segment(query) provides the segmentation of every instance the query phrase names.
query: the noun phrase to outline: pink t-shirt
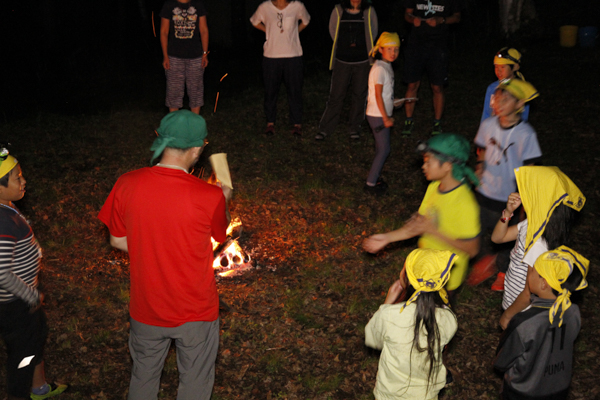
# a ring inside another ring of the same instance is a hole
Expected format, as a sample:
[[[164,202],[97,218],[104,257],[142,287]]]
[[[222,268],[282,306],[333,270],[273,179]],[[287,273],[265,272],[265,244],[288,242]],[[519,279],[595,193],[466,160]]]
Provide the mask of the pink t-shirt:
[[[219,300],[212,266],[213,258],[211,236],[218,241],[225,241],[227,224],[226,205],[222,190],[182,171],[159,167],[153,167],[132,171],[121,176],[115,185],[97,217],[107,225],[112,236],[126,237],[130,259],[130,316],[137,321],[152,326],[173,327],[195,321],[215,321],[218,317]]]

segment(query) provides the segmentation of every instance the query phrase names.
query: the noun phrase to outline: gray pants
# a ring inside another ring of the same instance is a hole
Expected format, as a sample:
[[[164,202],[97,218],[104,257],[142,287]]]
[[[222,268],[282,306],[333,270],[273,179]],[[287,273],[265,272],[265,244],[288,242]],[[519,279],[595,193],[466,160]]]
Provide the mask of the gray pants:
[[[131,327],[129,341],[129,346],[133,364],[128,400],[152,400],[157,399],[161,375],[166,357],[172,340],[175,340],[177,352],[177,363],[179,374],[178,400],[209,400],[212,392],[215,374],[215,362],[218,350],[220,320],[209,322],[200,321],[194,322],[189,322],[177,327],[160,327],[143,324],[130,318]]]
[[[339,122],[346,94],[350,87],[351,93],[351,104],[349,114],[348,132],[351,134],[361,132],[361,125],[365,118],[366,101],[368,92],[368,79],[371,66],[368,60],[358,63],[346,63],[335,60],[332,74],[329,98],[326,107],[325,111],[320,121],[319,128],[319,132],[325,136],[330,135],[334,132]]]

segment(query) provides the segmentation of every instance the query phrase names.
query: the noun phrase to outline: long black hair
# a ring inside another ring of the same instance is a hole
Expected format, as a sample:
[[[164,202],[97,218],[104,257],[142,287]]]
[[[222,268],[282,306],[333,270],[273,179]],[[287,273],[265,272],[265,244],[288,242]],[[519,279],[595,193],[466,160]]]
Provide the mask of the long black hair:
[[[440,297],[438,292],[421,292],[416,301],[416,307],[414,331],[413,348],[420,352],[427,352],[429,364],[427,391],[432,380],[436,377],[439,371],[437,367],[442,356],[442,350],[440,340],[440,334],[436,318],[436,309],[442,307],[444,303]],[[424,328],[427,338],[427,347],[421,347],[419,339],[422,327]]]
[[[362,0],[360,6],[360,10],[363,11],[371,6],[371,1],[369,0]],[[351,9],[353,8],[351,4],[350,0],[341,0],[340,2],[341,6],[345,9]]]
[[[556,207],[552,214],[542,235],[542,238],[546,241],[548,249],[555,249],[563,245],[568,245],[569,236],[572,227],[578,214],[578,212],[564,204],[561,204]]]

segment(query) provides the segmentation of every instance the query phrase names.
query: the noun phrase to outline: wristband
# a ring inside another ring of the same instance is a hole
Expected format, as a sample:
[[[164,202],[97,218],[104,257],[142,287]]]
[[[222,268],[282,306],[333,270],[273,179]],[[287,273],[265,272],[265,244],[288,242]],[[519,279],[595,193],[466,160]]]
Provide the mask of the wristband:
[[[506,222],[511,220],[514,215],[514,213],[510,213],[512,214],[508,217],[504,217],[504,213],[506,210],[506,209],[502,211],[502,218],[501,216],[500,220],[502,223],[506,223]]]

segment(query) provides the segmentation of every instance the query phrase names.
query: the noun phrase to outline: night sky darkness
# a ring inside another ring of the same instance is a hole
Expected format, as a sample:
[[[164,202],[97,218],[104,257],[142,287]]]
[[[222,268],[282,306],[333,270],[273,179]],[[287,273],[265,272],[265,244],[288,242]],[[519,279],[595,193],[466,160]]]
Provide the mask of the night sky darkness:
[[[113,0],[91,1],[58,0],[6,1],[0,6],[1,58],[1,86],[2,96],[0,122],[42,111],[78,114],[97,111],[119,102],[135,102],[135,96],[145,96],[144,91],[164,86],[164,73],[161,66],[160,40],[152,34],[152,11],[154,15],[157,36],[160,24],[159,12],[165,0]],[[228,73],[227,84],[241,89],[260,81],[260,64],[264,34],[253,28],[248,19],[262,0],[205,0],[210,36],[210,65],[206,72],[205,81],[208,89],[216,85],[223,74]],[[332,43],[328,33],[328,19],[336,0],[306,0],[305,4],[312,18],[310,25],[301,33],[307,77],[318,70],[326,70]],[[454,42],[466,47],[489,41],[497,33],[498,17],[497,0],[463,0],[463,21],[454,28]],[[598,10],[574,12],[565,0],[530,0],[535,2],[543,26],[547,32],[557,33],[557,27],[564,23],[586,24],[582,19],[598,20]],[[405,34],[402,0],[372,0],[380,20],[380,32],[386,30]]]

